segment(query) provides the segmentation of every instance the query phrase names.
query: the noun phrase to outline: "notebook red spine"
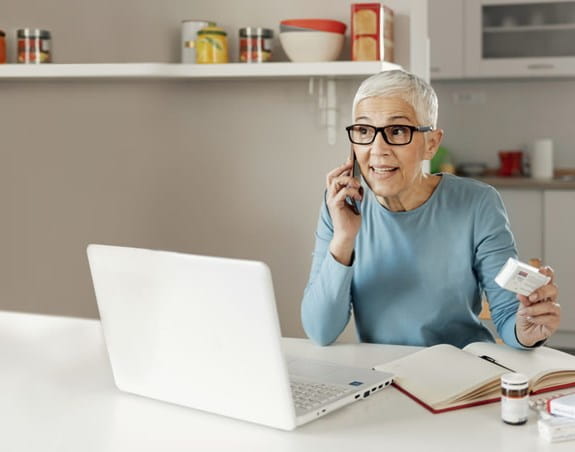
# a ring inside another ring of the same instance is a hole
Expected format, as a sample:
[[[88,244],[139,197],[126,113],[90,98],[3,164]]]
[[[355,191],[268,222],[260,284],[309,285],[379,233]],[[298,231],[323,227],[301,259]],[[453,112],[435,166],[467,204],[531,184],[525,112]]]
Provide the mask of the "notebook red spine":
[[[414,395],[403,388],[395,382],[391,384],[400,391],[425,408],[434,414],[438,414],[446,412],[488,404],[498,402],[500,401],[500,397],[493,398],[480,401],[463,404],[442,409],[435,409],[425,403]],[[530,393],[534,395],[542,393],[573,387],[575,387],[575,382],[563,384]]]

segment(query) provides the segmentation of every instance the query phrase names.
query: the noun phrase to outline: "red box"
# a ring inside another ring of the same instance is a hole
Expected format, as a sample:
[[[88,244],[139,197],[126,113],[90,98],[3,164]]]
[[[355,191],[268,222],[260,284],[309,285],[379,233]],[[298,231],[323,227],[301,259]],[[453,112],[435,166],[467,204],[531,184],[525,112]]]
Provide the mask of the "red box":
[[[359,3],[351,5],[351,27],[352,61],[383,61],[394,62],[394,47],[393,26],[394,14],[393,10],[381,3]]]

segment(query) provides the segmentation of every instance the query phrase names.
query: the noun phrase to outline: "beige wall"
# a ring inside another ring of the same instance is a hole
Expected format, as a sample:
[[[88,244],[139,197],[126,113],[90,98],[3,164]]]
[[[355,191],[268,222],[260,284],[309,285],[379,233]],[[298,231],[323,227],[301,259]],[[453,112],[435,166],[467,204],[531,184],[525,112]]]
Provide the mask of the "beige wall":
[[[326,172],[346,159],[348,148],[342,131],[337,146],[329,147],[314,102],[307,94],[307,80],[204,82],[178,81],[75,81],[0,81],[0,204],[3,210],[0,225],[0,309],[93,317],[98,316],[84,250],[89,242],[129,245],[264,260],[273,271],[283,333],[290,336],[300,336],[299,304],[310,266],[316,220]],[[77,0],[5,0],[0,25],[11,39],[16,29],[25,26],[47,28],[54,33],[54,62],[177,62],[179,55],[179,21],[188,18],[213,18],[231,33],[232,58],[237,55],[235,35],[241,25],[278,27],[279,19],[293,17],[330,17],[348,21],[350,1],[234,1],[212,0],[195,1]],[[347,125],[352,97],[359,81],[337,82],[340,111],[339,130]],[[397,43],[400,56],[404,54],[406,43]],[[278,43],[274,54],[279,60],[283,56]],[[13,38],[8,58],[14,59]],[[399,17],[399,27],[405,26],[405,20]]]
[[[272,267],[285,334],[300,334],[298,303],[308,274],[316,216],[321,198],[324,173],[347,155],[347,146],[328,147],[306,96],[304,82],[270,82],[197,83],[175,82],[62,82],[0,83],[0,97],[7,108],[1,109],[2,139],[0,174],[1,229],[0,308],[82,316],[97,316],[84,251],[89,242],[120,244],[264,260]]]

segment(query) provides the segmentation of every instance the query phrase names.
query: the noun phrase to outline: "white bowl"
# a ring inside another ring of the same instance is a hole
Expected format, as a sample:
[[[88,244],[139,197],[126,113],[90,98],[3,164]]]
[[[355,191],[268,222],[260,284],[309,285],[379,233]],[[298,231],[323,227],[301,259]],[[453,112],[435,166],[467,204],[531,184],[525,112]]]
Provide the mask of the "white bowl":
[[[337,33],[318,31],[302,31],[298,32],[280,32],[279,36],[281,44],[289,59],[294,62],[309,62],[330,61],[337,60],[343,47],[344,39],[344,35]]]

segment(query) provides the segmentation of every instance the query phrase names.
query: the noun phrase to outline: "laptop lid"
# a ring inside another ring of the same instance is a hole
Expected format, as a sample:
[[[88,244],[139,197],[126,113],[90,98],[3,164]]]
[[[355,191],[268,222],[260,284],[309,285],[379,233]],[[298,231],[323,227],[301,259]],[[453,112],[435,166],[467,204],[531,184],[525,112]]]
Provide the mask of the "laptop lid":
[[[280,332],[270,269],[260,262],[191,255],[171,252],[101,245],[89,245],[87,251],[97,302],[115,381],[118,388],[124,391],[235,418],[284,429],[294,429],[296,424],[287,370],[281,349]]]

